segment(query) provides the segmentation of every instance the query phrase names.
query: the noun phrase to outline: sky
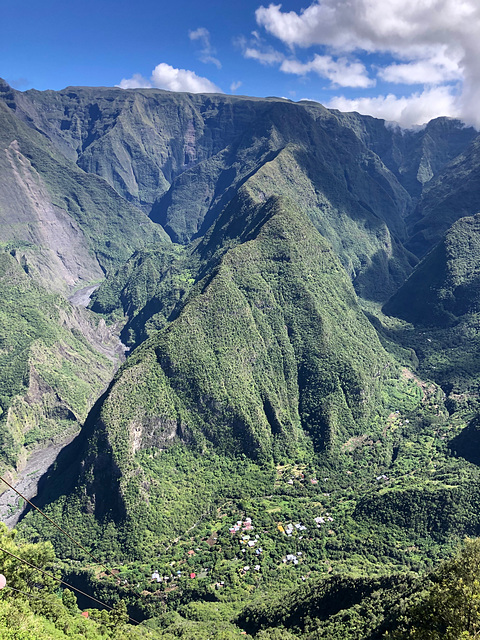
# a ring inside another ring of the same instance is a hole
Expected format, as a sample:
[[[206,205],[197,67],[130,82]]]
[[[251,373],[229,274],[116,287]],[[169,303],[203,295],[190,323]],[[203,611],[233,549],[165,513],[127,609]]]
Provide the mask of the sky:
[[[407,128],[420,125],[439,115],[455,117],[480,128],[480,0],[318,0],[310,1],[288,0],[280,4],[249,0],[135,0],[81,0],[0,0],[0,76],[17,89],[59,90],[69,86],[157,87],[167,90],[257,96],[280,96],[296,102],[306,98],[343,111],[355,111],[396,122]]]

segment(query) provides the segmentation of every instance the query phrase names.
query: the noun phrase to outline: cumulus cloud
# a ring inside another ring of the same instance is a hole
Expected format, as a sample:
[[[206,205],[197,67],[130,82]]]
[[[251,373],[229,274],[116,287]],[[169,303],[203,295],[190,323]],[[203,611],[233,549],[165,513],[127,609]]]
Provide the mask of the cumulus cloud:
[[[424,85],[424,90],[411,96],[411,104],[418,104],[419,96],[424,96],[426,101],[432,94],[432,87],[443,87],[442,96],[450,95],[455,104],[454,111],[467,122],[480,127],[480,111],[477,107],[480,101],[480,39],[477,34],[480,21],[480,2],[476,0],[390,0],[382,2],[375,0],[317,0],[301,11],[283,11],[280,4],[259,7],[256,12],[257,23],[291,49],[315,46],[326,47],[332,55],[339,56],[362,52],[373,54],[386,54],[394,58],[394,62],[378,71],[378,78],[386,82]],[[448,87],[451,82],[461,82],[461,90],[456,98]],[[391,103],[390,96],[383,96],[383,100],[386,105]],[[372,99],[364,98],[364,105]]]
[[[460,80],[463,76],[460,67],[460,60],[455,60],[445,54],[445,51],[441,51],[429,58],[405,63],[395,63],[379,70],[377,75],[384,81],[393,83],[437,85],[452,81]]]
[[[298,14],[294,11],[282,12],[281,5],[270,4],[268,8],[261,6],[256,12],[257,23],[286,44],[307,47],[314,44],[331,46],[342,51],[352,51],[359,49],[370,51],[384,50],[405,53],[407,48],[414,50],[418,47],[430,46],[439,44],[443,45],[453,32],[475,31],[475,20],[478,20],[479,8],[477,0],[389,0],[381,3],[376,0],[352,0],[348,2],[340,2],[336,0],[318,0]]]
[[[284,53],[265,43],[257,31],[253,31],[252,36],[248,41],[243,37],[238,38],[236,42],[246,59],[253,59],[265,66],[279,65],[280,72],[304,76],[312,72],[331,81],[334,86],[367,88],[375,85],[375,80],[370,79],[364,65],[356,60],[349,61],[344,56],[335,60],[332,56],[321,56],[317,54],[309,61],[304,63],[291,56],[287,57]]]
[[[393,94],[383,95],[372,97],[364,97],[353,99],[348,99],[342,96],[338,96],[331,99],[326,106],[344,111],[355,111],[401,124],[404,128],[410,128],[416,125],[423,124],[436,117],[442,116],[459,117],[460,115],[458,102],[450,87],[434,87],[411,95],[398,97]]]
[[[205,63],[212,63],[220,69],[222,65],[219,59],[215,57],[216,51],[211,44],[209,31],[203,27],[199,27],[198,29],[189,31],[189,38],[193,41],[199,41],[203,47],[199,52],[199,59]]]
[[[230,88],[231,91],[234,92],[238,90],[242,84],[242,82],[240,81],[236,81],[231,83]]]
[[[300,75],[304,75],[312,71],[316,72],[320,76],[328,79],[336,86],[365,88],[375,86],[375,81],[368,77],[367,71],[364,65],[357,61],[350,62],[344,57],[335,60],[330,56],[316,54],[312,60],[306,63],[302,63],[296,60],[284,60],[280,66],[280,70],[286,73],[290,73]]]
[[[122,79],[118,86],[123,89],[136,88],[158,88],[171,91],[197,93],[224,93],[215,84],[206,78],[199,76],[190,70],[180,69],[174,67],[166,63],[160,63],[153,71],[150,80],[148,80],[139,74],[135,74],[129,79]]]
[[[141,75],[141,74],[137,73],[128,79],[122,79],[118,86],[123,89],[146,88],[152,88],[153,84]]]

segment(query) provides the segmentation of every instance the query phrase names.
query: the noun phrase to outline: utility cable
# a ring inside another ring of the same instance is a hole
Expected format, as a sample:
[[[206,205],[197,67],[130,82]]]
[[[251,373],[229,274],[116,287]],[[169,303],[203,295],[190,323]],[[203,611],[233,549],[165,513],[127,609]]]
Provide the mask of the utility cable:
[[[33,568],[50,578],[83,595],[103,606],[111,610],[115,609],[114,608],[79,589],[61,579],[56,577],[40,568],[8,551],[0,547],[0,551]],[[138,625],[140,622],[134,619],[129,616],[128,619]]]
[[[5,588],[6,589],[12,590],[23,595],[28,597],[29,598],[37,599],[41,599],[40,596],[34,596],[34,595],[30,593],[30,594],[24,592],[20,590],[7,585]]]
[[[49,521],[54,526],[71,540],[75,545],[81,549],[94,560],[96,564],[98,564],[104,568],[107,574],[110,574],[111,572],[105,564],[100,561],[90,552],[78,542],[66,531],[58,525],[46,514],[39,508],[35,505],[2,477],[0,475],[0,480],[2,481],[11,489],[37,511]]]

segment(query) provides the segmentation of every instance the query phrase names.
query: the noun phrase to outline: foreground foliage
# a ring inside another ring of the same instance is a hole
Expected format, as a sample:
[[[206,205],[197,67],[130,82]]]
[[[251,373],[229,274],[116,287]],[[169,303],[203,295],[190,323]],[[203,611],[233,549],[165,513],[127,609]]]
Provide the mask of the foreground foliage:
[[[350,575],[326,577],[312,576],[301,586],[287,587],[285,581],[275,589],[244,590],[238,583],[221,597],[214,598],[194,587],[189,598],[182,601],[174,598],[170,604],[163,599],[165,609],[139,625],[129,624],[125,602],[112,590],[107,598],[114,605],[112,610],[89,609],[88,619],[81,615],[75,594],[67,588],[59,592],[58,583],[0,551],[0,571],[7,577],[7,587],[0,593],[0,638],[15,640],[34,640],[72,638],[139,638],[232,640],[240,635],[259,640],[312,640],[319,638],[338,640],[422,639],[426,640],[468,638],[477,637],[480,627],[480,584],[478,577],[480,562],[480,539],[467,539],[455,555],[428,574],[408,572],[378,575],[370,578]],[[0,534],[0,547],[64,580],[64,567],[55,558],[50,543],[17,545],[14,532],[8,532],[3,525]]]

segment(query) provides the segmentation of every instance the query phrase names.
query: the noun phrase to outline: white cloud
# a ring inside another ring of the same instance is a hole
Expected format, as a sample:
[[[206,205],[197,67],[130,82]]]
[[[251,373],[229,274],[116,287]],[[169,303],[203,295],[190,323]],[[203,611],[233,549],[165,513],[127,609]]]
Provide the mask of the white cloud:
[[[280,4],[259,7],[256,12],[257,23],[287,46],[304,48],[317,45],[328,48],[330,54],[337,56],[359,52],[388,54],[394,58],[393,63],[378,71],[378,77],[387,82],[425,85],[425,90],[412,96],[411,104],[416,103],[416,96],[430,96],[432,86],[444,87],[443,95],[452,95],[447,83],[462,81],[462,87],[454,107],[461,119],[480,127],[480,39],[477,32],[480,21],[480,0],[331,0],[316,0],[302,11],[283,11]]]
[[[385,0],[381,3],[376,0],[351,0],[347,2],[336,0],[319,0],[300,12],[281,12],[281,5],[270,4],[267,8],[261,6],[256,12],[257,23],[286,44],[307,47],[315,44],[331,46],[342,51],[352,51],[356,49],[362,49],[366,51],[398,51],[403,54],[407,47],[429,46],[441,44],[460,31],[471,31],[480,10],[477,0]]]
[[[136,73],[131,78],[127,79],[122,79],[118,86],[123,89],[144,88],[152,88],[151,82],[146,79],[140,74]]]
[[[316,54],[312,60],[306,63],[302,63],[296,60],[284,60],[280,66],[280,70],[286,73],[290,73],[300,75],[304,75],[312,71],[316,72],[320,76],[329,79],[334,86],[365,88],[375,86],[375,81],[368,77],[367,71],[364,65],[357,61],[350,62],[344,57],[335,60],[330,56],[323,56]]]
[[[437,85],[452,81],[459,81],[462,77],[462,73],[459,64],[461,60],[455,60],[447,56],[443,50],[430,58],[404,63],[395,63],[379,70],[378,75],[383,81],[394,83]]]
[[[251,47],[246,47],[243,52],[244,57],[250,59],[254,59],[265,65],[273,65],[279,63],[283,61],[285,56],[279,52],[273,49],[267,50],[262,50],[257,48]]]
[[[242,84],[242,82],[240,81],[236,81],[231,83],[230,88],[231,91],[234,92],[238,90]]]
[[[189,38],[192,40],[202,40],[204,43],[209,44],[210,42],[210,35],[209,31],[205,28],[204,27],[200,27],[195,30],[189,30]]]
[[[220,61],[215,57],[216,51],[212,46],[210,40],[210,33],[205,27],[200,27],[195,30],[189,30],[189,37],[191,41],[199,41],[203,46],[199,53],[199,59],[205,63],[212,63],[220,69],[222,65]]]
[[[262,64],[268,66],[281,63],[285,59],[285,55],[268,45],[266,45],[257,32],[253,30],[252,35],[253,37],[248,41],[242,36],[235,39],[234,44],[241,49],[243,56],[247,59],[252,59],[256,60]]]
[[[153,71],[149,81],[139,74],[135,74],[129,79],[123,79],[118,86],[123,89],[134,88],[156,88],[165,89],[171,91],[197,93],[224,93],[215,84],[206,78],[198,76],[192,70],[178,69],[173,67],[165,63],[160,63]]]
[[[326,106],[344,111],[354,111],[390,121],[396,122],[405,128],[410,128],[416,125],[423,124],[436,117],[445,116],[458,117],[460,113],[456,97],[449,87],[435,87],[407,96],[398,97],[392,94],[352,99],[348,99],[342,96],[338,96],[329,101]]]

